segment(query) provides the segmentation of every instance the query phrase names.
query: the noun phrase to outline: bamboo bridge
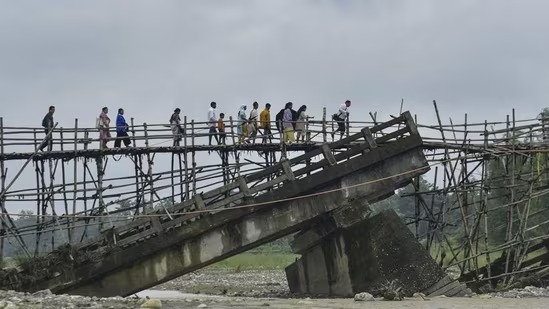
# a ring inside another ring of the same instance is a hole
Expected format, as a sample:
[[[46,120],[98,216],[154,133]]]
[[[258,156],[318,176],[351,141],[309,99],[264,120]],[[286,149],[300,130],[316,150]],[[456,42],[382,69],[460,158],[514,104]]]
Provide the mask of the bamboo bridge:
[[[285,146],[277,132],[264,141],[261,135],[238,144],[234,123],[229,119],[226,145],[207,145],[207,123],[183,120],[184,136],[180,147],[171,146],[171,133],[166,124],[134,124],[133,118],[130,127],[132,147],[98,149],[97,129],[80,127],[76,119],[73,128],[56,127],[53,133],[53,150],[44,152],[36,151],[44,136],[41,128],[7,126],[0,117],[0,204],[3,211],[0,232],[0,254],[7,245],[17,247],[22,254],[39,259],[49,267],[29,289],[49,288],[56,292],[89,295],[129,295],[287,235],[306,230],[327,216],[341,211],[357,200],[366,200],[371,204],[389,197],[398,189],[411,184],[414,191],[400,197],[414,199],[414,215],[404,218],[416,237],[440,265],[459,269],[462,281],[474,286],[503,282],[509,285],[547,275],[549,258],[547,251],[548,231],[545,208],[536,206],[548,192],[546,124],[538,119],[515,120],[514,113],[503,121],[476,123],[456,123],[444,124],[435,103],[436,125],[423,125],[407,111],[383,122],[370,112],[370,121],[348,121],[345,136],[339,140],[339,133],[333,134],[337,125],[326,119],[308,122],[304,141]],[[509,193],[502,207],[507,211],[504,222],[490,222],[491,201],[497,198],[494,193]],[[495,244],[489,244],[489,235],[498,229],[505,230],[505,239]],[[488,175],[492,162],[503,162],[506,167],[501,175]],[[447,234],[458,226],[463,236],[460,241],[451,240]],[[422,188],[419,177],[433,179],[431,188]],[[19,217],[31,218],[32,224],[15,225]],[[23,209],[34,209],[32,213],[18,213]],[[37,271],[31,268],[19,272]]]

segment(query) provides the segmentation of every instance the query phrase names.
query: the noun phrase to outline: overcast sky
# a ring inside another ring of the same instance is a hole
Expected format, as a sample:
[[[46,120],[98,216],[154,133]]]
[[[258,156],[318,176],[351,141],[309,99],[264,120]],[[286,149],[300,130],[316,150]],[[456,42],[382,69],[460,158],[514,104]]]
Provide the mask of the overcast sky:
[[[399,1],[386,0],[294,1],[287,0],[265,1],[130,1],[19,0],[0,2],[0,114],[8,125],[38,125],[50,104],[57,105],[56,117],[61,126],[71,126],[77,117],[83,125],[92,126],[102,106],[109,106],[113,114],[118,107],[124,107],[128,117],[134,117],[138,123],[166,122],[175,107],[181,107],[186,116],[204,121],[210,100],[218,101],[218,110],[235,117],[239,104],[272,102],[276,110],[287,101],[308,105],[310,113],[320,115],[323,105],[334,109],[347,98],[353,101],[352,111],[354,119],[367,117],[367,111],[377,111],[384,115],[398,113],[401,98],[405,99],[405,108],[418,115],[420,122],[435,122],[432,100],[436,99],[446,120],[450,115],[461,120],[466,111],[472,119],[502,120],[515,106],[519,117],[534,117],[547,103],[549,88],[549,0],[469,0],[451,1],[429,0]]]
[[[471,121],[501,121],[516,107],[518,118],[534,118],[542,108],[549,105],[549,1],[545,0],[413,0],[265,1],[151,1],[0,0],[0,114],[7,126],[39,126],[49,104],[57,107],[56,118],[60,126],[70,127],[78,117],[81,125],[91,127],[103,106],[109,106],[113,115],[118,107],[125,107],[127,117],[134,117],[137,123],[166,123],[175,107],[180,107],[185,115],[204,122],[210,101],[217,101],[219,111],[235,117],[240,104],[271,102],[276,111],[287,101],[309,105],[309,114],[319,117],[325,105],[331,114],[346,99],[352,100],[351,119],[368,120],[368,111],[376,111],[386,118],[399,112],[401,98],[405,100],[404,108],[418,115],[419,122],[434,124],[436,120],[431,100],[437,100],[444,122],[450,117],[459,123],[467,112]],[[28,169],[16,187],[33,186],[34,178],[32,167]],[[10,179],[22,162],[10,162]],[[155,165],[156,171],[166,170],[168,161]],[[122,174],[127,174],[121,162],[116,169]]]

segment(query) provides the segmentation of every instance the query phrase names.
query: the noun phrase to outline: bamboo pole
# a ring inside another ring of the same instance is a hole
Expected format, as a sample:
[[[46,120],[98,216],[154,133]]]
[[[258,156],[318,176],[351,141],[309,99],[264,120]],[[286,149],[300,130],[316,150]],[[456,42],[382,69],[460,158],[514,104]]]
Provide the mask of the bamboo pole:
[[[512,204],[515,198],[515,191],[513,187],[515,179],[515,164],[516,162],[514,154],[508,156],[510,163],[511,167],[511,171],[507,173],[511,187],[510,189],[510,198]],[[513,214],[514,206],[510,206],[507,210],[507,223],[506,242],[511,241],[513,232]],[[504,251],[506,255],[505,269],[505,273],[508,273],[509,271],[510,258],[512,254],[512,250],[511,247],[508,251]],[[513,116],[513,126],[511,129],[511,136],[512,134],[511,142],[511,146],[514,151],[515,140],[514,119],[514,114]],[[508,129],[510,125],[509,120],[509,115],[507,115],[508,124],[506,125]],[[504,278],[504,283],[507,283],[507,277]]]
[[[3,156],[4,154],[4,130],[3,117],[0,117],[0,154],[2,157],[0,160],[0,191],[3,192],[5,191],[6,172]],[[3,237],[0,241],[0,265],[3,265],[4,247],[4,241]],[[5,197],[0,200],[0,209],[2,212],[1,216],[5,216],[4,215],[3,209],[5,209]],[[8,227],[4,225],[4,220],[0,220],[0,231],[4,233],[4,229]]]
[[[72,212],[73,216],[76,212],[77,189],[78,187],[77,183],[78,175],[77,160],[78,162],[78,147],[77,143],[78,139],[78,120],[79,119],[75,118],[74,141],[74,148],[73,171],[73,192]],[[70,229],[69,228],[70,241],[72,241],[72,237],[74,230]],[[73,226],[75,223],[75,218],[73,218],[72,223]]]
[[[192,188],[193,196],[197,195],[196,188],[197,190],[196,177],[196,160],[195,156],[196,152],[193,150],[191,154],[192,166]],[[195,125],[194,120],[195,119],[191,120],[191,145],[194,149],[195,143]]]
[[[66,178],[65,164],[62,160],[61,162],[62,184],[65,189],[67,185]],[[69,208],[67,194],[67,190],[63,190],[63,201],[65,208],[65,214],[69,215]],[[61,141],[60,150],[64,152],[64,148],[63,144],[64,138],[63,129],[61,126],[60,131],[60,139]],[[72,237],[70,228],[68,230],[67,228],[67,233],[68,243],[72,242]],[[54,194],[54,183],[53,178],[50,184],[50,190],[51,194]]]
[[[327,129],[326,112],[326,107],[323,107],[322,125],[322,131],[323,139],[323,143],[326,143],[327,141]]]
[[[187,116],[184,116],[184,132],[183,136],[184,146],[184,154],[185,162],[184,160],[185,176],[185,199],[190,199],[190,195],[189,176],[188,155],[187,138],[188,131],[187,122]]]
[[[489,239],[488,216],[488,186],[484,183],[488,181],[488,175],[489,161],[483,159],[481,178],[482,176],[482,188],[483,188],[480,192],[482,204],[481,208],[484,212],[480,214],[484,216],[484,242],[486,265],[487,273],[488,277],[491,277],[491,257],[489,251]],[[485,133],[485,140],[484,144],[485,150],[488,146],[488,137],[487,122],[485,119],[485,124],[484,129]]]

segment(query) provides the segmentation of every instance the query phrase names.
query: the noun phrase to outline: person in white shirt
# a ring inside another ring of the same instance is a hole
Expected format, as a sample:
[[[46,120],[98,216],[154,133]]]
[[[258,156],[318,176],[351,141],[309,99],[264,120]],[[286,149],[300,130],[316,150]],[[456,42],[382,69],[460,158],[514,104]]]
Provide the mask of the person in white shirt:
[[[344,104],[341,105],[337,113],[332,116],[333,120],[337,121],[338,127],[337,131],[341,132],[340,133],[340,138],[343,138],[343,136],[346,130],[346,126],[345,121],[347,118],[349,114],[348,108],[352,105],[350,100],[346,100]]]
[[[211,102],[210,104],[210,108],[208,112],[208,116],[209,136],[209,145],[211,145],[212,140],[212,136],[213,136],[219,145],[219,141],[216,133],[217,133],[216,127],[217,125],[216,103],[217,102]]]
[[[258,121],[259,117],[258,106],[259,106],[258,102],[253,102],[252,107],[253,107],[250,113],[249,120],[249,135],[252,140],[253,143],[255,143],[255,138],[257,134],[258,128]]]
[[[169,120],[171,129],[173,134],[173,146],[175,147],[179,147],[180,145],[180,141],[182,140],[183,130],[181,127],[180,122],[181,124],[180,112],[181,112],[180,108],[176,108],[173,113]]]

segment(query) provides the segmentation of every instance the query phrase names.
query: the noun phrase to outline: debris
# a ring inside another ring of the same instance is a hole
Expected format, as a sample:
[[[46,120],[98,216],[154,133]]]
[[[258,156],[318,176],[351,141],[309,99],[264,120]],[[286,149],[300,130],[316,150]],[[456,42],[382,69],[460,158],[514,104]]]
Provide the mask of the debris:
[[[355,294],[354,299],[356,301],[375,301],[375,298],[371,294],[366,292],[362,292],[362,293]]]

